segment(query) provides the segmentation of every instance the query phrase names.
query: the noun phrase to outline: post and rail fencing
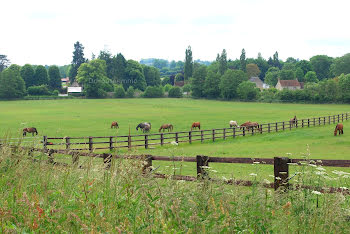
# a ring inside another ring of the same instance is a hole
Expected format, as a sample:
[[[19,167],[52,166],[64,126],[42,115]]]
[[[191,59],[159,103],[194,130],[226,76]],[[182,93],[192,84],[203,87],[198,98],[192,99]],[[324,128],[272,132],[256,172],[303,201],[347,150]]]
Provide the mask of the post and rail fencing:
[[[203,142],[206,140],[214,141],[218,139],[222,139],[224,140],[241,136],[254,135],[259,134],[292,130],[292,128],[300,128],[324,125],[329,124],[334,124],[349,119],[350,115],[349,113],[344,113],[336,115],[317,117],[297,120],[295,124],[289,121],[260,124],[258,128],[253,128],[249,129],[243,128],[222,128],[206,130],[171,132],[164,132],[152,134],[128,135],[100,137],[53,137],[43,136],[43,149],[48,149],[48,147],[55,149],[64,149],[70,151],[86,151],[93,152],[97,150],[112,150],[120,148],[145,147],[143,148],[148,149],[154,146],[159,145],[176,144],[188,142],[190,143],[197,141]]]

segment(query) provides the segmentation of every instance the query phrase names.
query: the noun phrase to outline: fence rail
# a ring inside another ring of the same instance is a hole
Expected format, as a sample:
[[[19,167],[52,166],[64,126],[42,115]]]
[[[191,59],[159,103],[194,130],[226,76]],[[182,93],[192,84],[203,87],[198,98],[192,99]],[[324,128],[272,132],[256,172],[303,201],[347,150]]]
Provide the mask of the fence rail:
[[[336,115],[317,117],[297,120],[294,125],[292,122],[288,121],[260,124],[258,128],[247,129],[245,128],[221,128],[206,130],[171,132],[167,132],[150,134],[132,135],[110,136],[105,137],[101,136],[97,137],[51,137],[43,136],[43,148],[46,149],[51,148],[58,149],[62,149],[62,145],[65,150],[84,151],[90,151],[106,149],[112,150],[122,148],[143,147],[147,149],[153,146],[159,145],[162,146],[168,144],[177,144],[187,142],[191,144],[192,142],[209,140],[214,141],[218,139],[222,139],[224,140],[241,136],[253,135],[267,133],[291,130],[294,128],[301,128],[331,124],[342,122],[349,119],[350,116],[348,112]]]

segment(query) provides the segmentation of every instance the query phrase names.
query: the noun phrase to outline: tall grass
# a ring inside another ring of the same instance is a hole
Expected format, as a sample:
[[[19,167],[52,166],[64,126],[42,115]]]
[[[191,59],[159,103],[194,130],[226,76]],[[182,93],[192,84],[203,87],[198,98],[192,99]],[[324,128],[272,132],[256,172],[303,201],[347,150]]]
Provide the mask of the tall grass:
[[[113,160],[110,169],[106,170],[102,166],[96,166],[92,159],[83,163],[84,170],[74,166],[64,167],[47,163],[47,156],[43,154],[36,154],[29,156],[27,152],[2,146],[0,150],[0,216],[2,232],[98,232],[121,233],[127,232],[146,233],[213,233],[252,232],[263,233],[267,232],[288,233],[347,233],[350,229],[350,199],[340,194],[322,194],[309,190],[277,192],[262,187],[257,184],[249,188],[215,183],[205,180],[193,182],[176,181],[169,179],[154,179],[152,173],[142,174],[143,161],[134,160]],[[320,183],[324,178],[312,173],[313,167],[305,165],[298,175],[300,181],[313,178]]]

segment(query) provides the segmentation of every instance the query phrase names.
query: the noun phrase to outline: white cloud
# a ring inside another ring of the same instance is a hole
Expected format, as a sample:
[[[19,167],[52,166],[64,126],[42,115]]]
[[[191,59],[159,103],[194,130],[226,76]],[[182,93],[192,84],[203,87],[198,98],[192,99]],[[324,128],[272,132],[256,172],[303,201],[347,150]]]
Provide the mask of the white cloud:
[[[337,0],[331,1],[313,0],[279,1],[275,0],[233,1],[218,0],[214,1],[162,1],[158,0],[142,1],[70,1],[66,0],[60,1],[55,0],[49,1],[38,0],[30,1],[4,1],[1,6],[1,15],[4,20],[1,28],[0,45],[0,53],[8,55],[12,63],[16,63],[22,65],[26,63],[37,64],[56,64],[61,65],[70,63],[72,58],[73,44],[79,40],[85,47],[85,57],[91,57],[91,52],[96,54],[107,46],[113,54],[120,52],[128,59],[139,59],[152,57],[179,60],[183,60],[186,47],[191,44],[194,58],[204,60],[214,60],[217,54],[226,48],[229,58],[234,59],[240,57],[241,49],[245,48],[248,57],[256,57],[259,51],[266,59],[278,50],[281,59],[292,57],[303,59],[308,59],[312,56],[319,54],[326,54],[333,57],[342,55],[350,51],[350,32],[347,28],[347,11],[350,5],[349,1]]]

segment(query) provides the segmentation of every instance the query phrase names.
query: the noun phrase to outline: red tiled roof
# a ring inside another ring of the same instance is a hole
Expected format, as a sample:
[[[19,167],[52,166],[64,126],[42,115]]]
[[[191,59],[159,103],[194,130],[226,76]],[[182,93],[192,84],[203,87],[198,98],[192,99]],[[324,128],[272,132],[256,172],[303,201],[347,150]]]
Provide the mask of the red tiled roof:
[[[280,80],[280,83],[282,87],[300,87],[300,83],[296,80]]]

